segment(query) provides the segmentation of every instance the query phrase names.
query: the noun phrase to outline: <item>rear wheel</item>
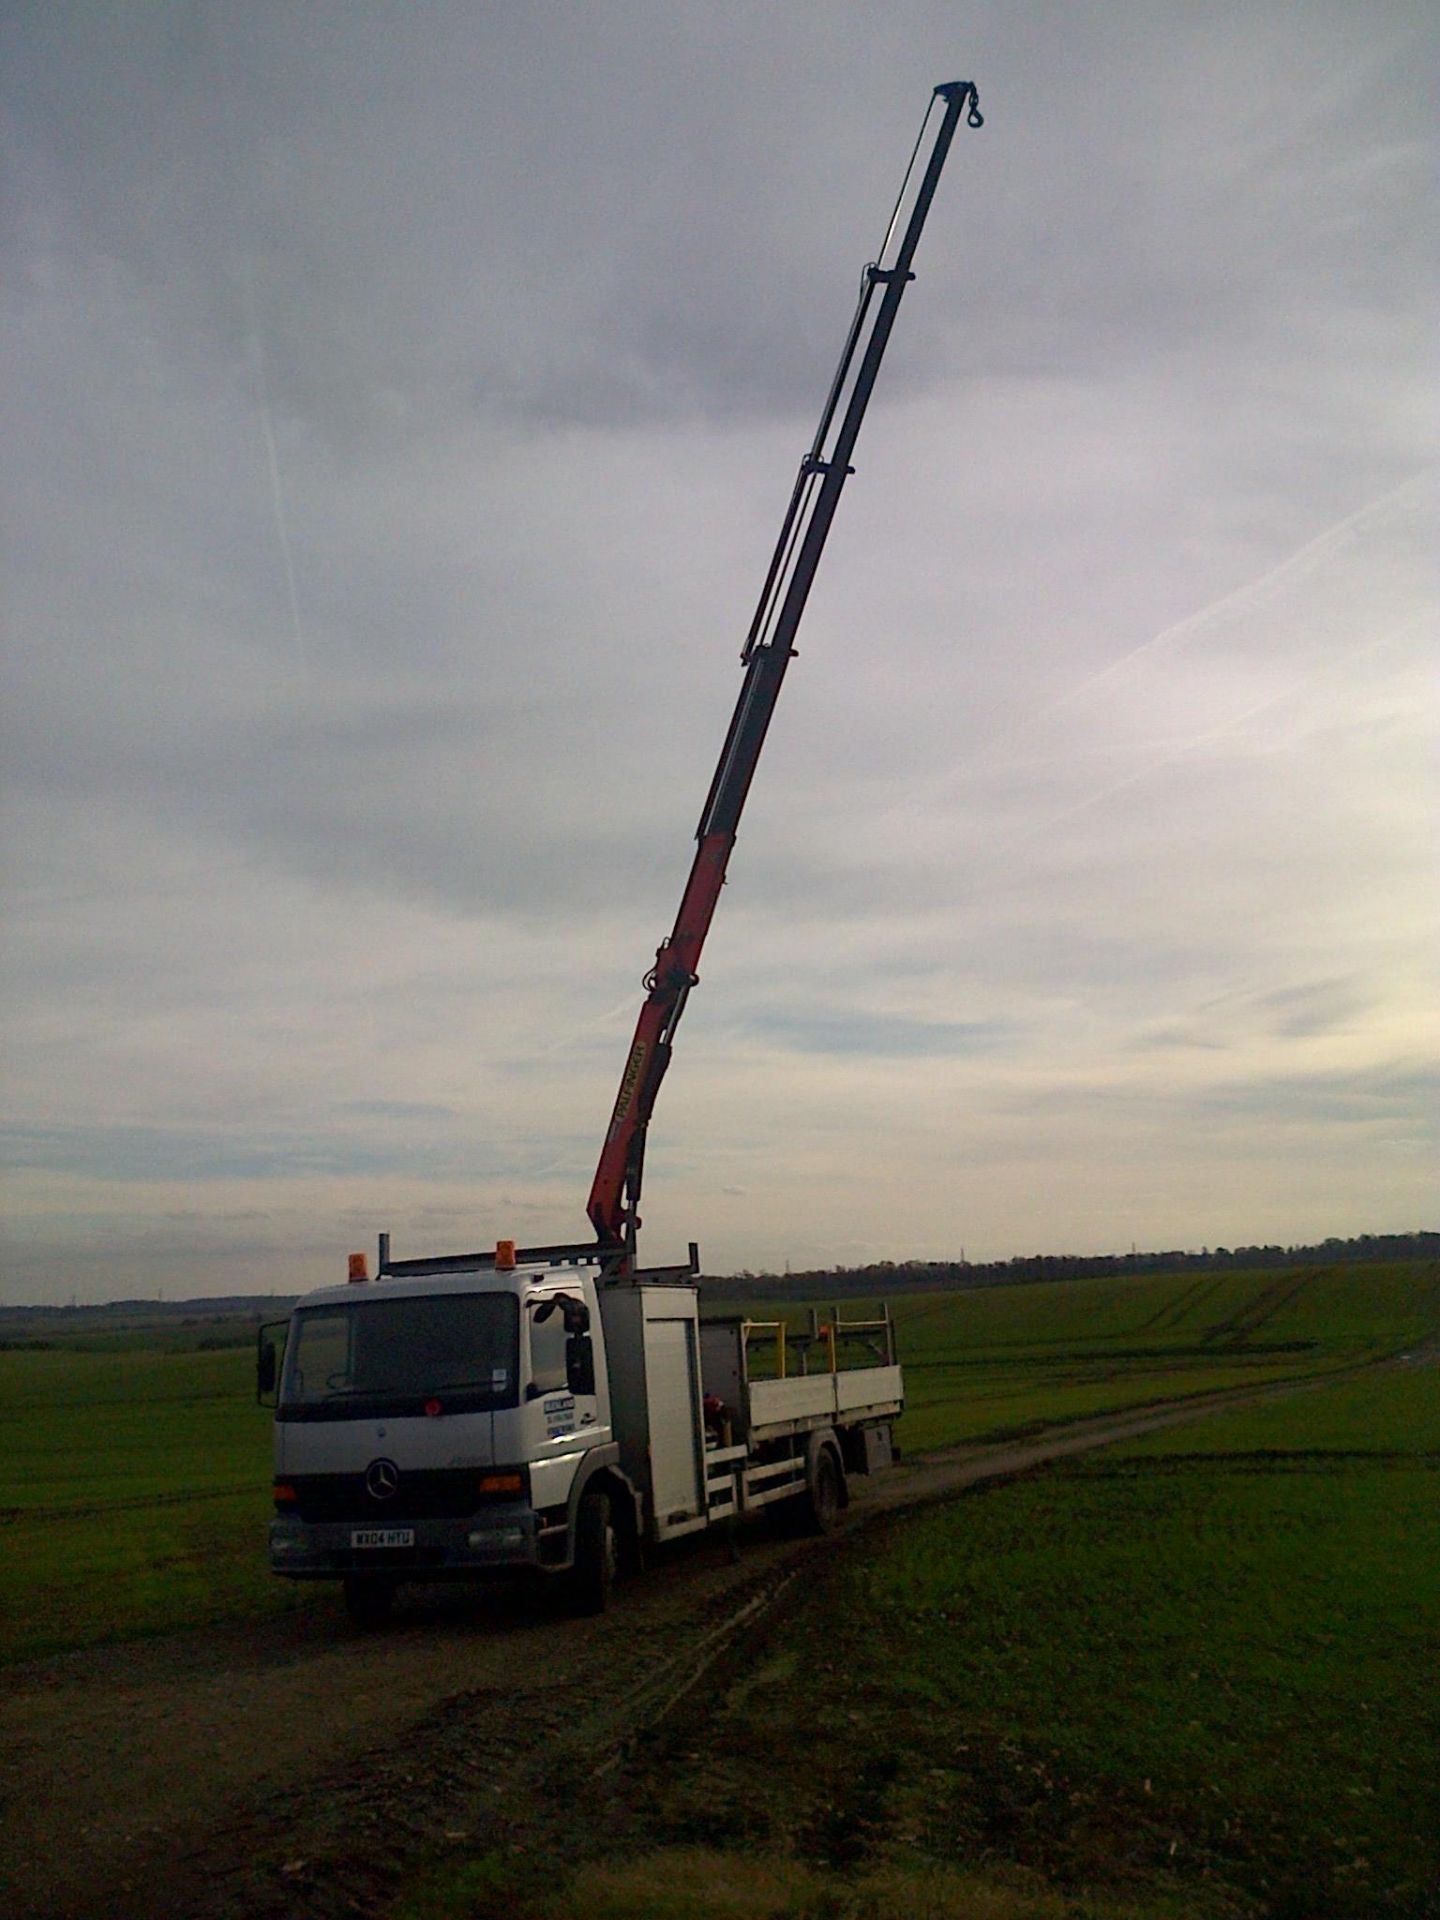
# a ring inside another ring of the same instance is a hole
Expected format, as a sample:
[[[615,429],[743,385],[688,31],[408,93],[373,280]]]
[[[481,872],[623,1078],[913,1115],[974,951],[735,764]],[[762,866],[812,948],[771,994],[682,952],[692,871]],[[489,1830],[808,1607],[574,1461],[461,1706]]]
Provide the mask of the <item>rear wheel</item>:
[[[373,1629],[380,1625],[389,1617],[395,1599],[395,1585],[391,1581],[371,1575],[348,1575],[342,1583],[346,1609],[352,1623],[361,1629]]]
[[[842,1486],[839,1469],[833,1452],[827,1445],[819,1454],[815,1462],[812,1476],[804,1498],[806,1530],[815,1534],[830,1533],[838,1523],[842,1502]]]
[[[582,1495],[576,1525],[576,1552],[571,1578],[572,1599],[577,1613],[593,1615],[605,1612],[618,1569],[618,1540],[608,1493],[594,1488]]]

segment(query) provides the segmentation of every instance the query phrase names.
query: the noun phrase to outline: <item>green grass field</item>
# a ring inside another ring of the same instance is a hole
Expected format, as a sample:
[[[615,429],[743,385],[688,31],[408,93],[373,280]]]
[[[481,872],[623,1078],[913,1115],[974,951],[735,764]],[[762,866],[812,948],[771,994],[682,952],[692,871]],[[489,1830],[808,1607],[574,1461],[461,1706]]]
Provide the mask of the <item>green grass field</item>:
[[[903,1442],[908,1451],[1026,1433],[1038,1426],[1225,1388],[1293,1378],[1345,1366],[1421,1339],[1440,1324],[1440,1279],[1432,1263],[1091,1281],[988,1289],[950,1299],[916,1298],[900,1303],[896,1315],[908,1390]]]
[[[0,1658],[11,1659],[141,1634],[314,1604],[314,1593],[271,1578],[263,1551],[270,1475],[270,1417],[253,1403],[252,1330],[207,1322],[179,1327],[141,1327],[51,1350],[0,1350]],[[1433,1262],[1281,1272],[1075,1281],[911,1297],[894,1303],[910,1406],[899,1434],[907,1452],[1023,1433],[1038,1426],[1188,1394],[1334,1369],[1419,1339],[1440,1323],[1440,1279]],[[229,1339],[246,1344],[201,1352],[197,1346]]]
[[[1338,1384],[1121,1447],[917,1523],[858,1578],[853,1604],[875,1627],[898,1699],[985,1742],[1017,1748],[1010,1781],[1032,1769],[1012,1813],[1023,1849],[1048,1869],[1103,1864],[1115,1810],[1132,1809],[1149,1841],[1149,1866],[1208,1867],[1283,1910],[1310,1916],[1420,1912],[1423,1890],[1440,1888],[1440,1809],[1432,1770],[1440,1732],[1432,1666],[1440,1637],[1440,1564],[1435,1537],[1440,1449],[1440,1370],[1430,1367]],[[961,1768],[951,1790],[963,1805],[968,1786]]]
[[[0,1657],[9,1659],[296,1605],[297,1595],[271,1577],[263,1545],[270,1507],[270,1417],[254,1404],[253,1346],[226,1351],[0,1351],[0,1628]]]
[[[1440,1912],[1440,1710],[1433,1679],[1440,1634],[1440,1557],[1435,1528],[1440,1441],[1440,1368],[1433,1363],[1332,1383],[1053,1468],[900,1521],[809,1588],[802,1606],[707,1726],[703,1747],[682,1737],[652,1765],[644,1819],[582,1884],[588,1911],[662,1920],[700,1911],[718,1920],[868,1920],[892,1913],[1090,1920],[1167,1915],[1188,1920],[1417,1920]],[[578,1887],[513,1907],[518,1919],[559,1920]],[[481,1914],[460,1888],[451,1912]]]

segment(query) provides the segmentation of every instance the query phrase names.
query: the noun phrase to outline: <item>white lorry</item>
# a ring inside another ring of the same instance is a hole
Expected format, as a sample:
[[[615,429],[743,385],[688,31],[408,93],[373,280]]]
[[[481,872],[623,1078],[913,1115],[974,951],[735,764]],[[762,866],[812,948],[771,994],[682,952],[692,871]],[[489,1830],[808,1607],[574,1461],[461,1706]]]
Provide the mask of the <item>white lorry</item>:
[[[272,1569],[291,1579],[342,1579],[350,1615],[364,1625],[383,1618],[401,1582],[483,1577],[511,1569],[566,1578],[579,1610],[602,1610],[617,1570],[640,1563],[646,1549],[782,1501],[811,1529],[827,1530],[848,1498],[848,1476],[889,1464],[904,1393],[890,1318],[844,1321],[837,1314],[788,1339],[783,1322],[700,1318],[694,1256],[687,1267],[607,1279],[595,1249],[515,1251],[392,1263],[383,1239],[378,1279],[365,1280],[357,1257],[352,1282],[306,1295],[288,1320],[262,1332],[259,1382],[276,1407]]]

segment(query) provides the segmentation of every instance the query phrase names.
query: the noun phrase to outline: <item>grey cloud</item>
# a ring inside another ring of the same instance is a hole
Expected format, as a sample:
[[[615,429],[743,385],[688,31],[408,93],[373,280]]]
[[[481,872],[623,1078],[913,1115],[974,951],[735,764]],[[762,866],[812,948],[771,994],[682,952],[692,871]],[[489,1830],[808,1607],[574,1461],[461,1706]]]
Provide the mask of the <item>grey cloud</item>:
[[[1267,1128],[1379,1127],[1419,1142],[1432,1141],[1440,1111],[1440,1071],[1426,1062],[1395,1062],[1349,1071],[1319,1069],[1286,1073],[1262,1072],[1243,1078],[1229,1076],[1203,1086],[1180,1085],[1163,1092],[1152,1085],[1113,1078],[1065,1087],[1009,1091],[995,1103],[1003,1112],[1019,1115],[1041,1112],[1126,1113],[1150,1125],[1174,1128],[1184,1115],[1206,1122],[1260,1122]]]
[[[163,1217],[170,1221],[194,1224],[202,1222],[247,1223],[269,1220],[274,1217],[270,1209],[245,1208],[212,1211],[193,1208],[167,1209]]]
[[[379,1100],[345,1102],[339,1111],[365,1118],[429,1121],[449,1121],[459,1118],[454,1108],[432,1103]]]
[[[1217,1052],[1225,1050],[1228,1042],[1182,1023],[1156,1027],[1135,1036],[1131,1043],[1136,1052],[1163,1051],[1171,1048],[1194,1049],[1204,1052]]]
[[[1358,978],[1346,977],[1278,987],[1265,992],[1229,994],[1198,1008],[1194,1019],[1156,1027],[1136,1035],[1133,1044],[1137,1051],[1155,1051],[1171,1047],[1221,1051],[1237,1046],[1258,1029],[1283,1040],[1306,1041],[1353,1029],[1374,1002]]]
[[[1285,1038],[1304,1039],[1342,1029],[1367,1005],[1367,999],[1353,980],[1337,979],[1281,988],[1260,996],[1257,1003],[1273,1023],[1274,1031]]]
[[[138,1126],[129,1124],[0,1127],[0,1152],[11,1169],[39,1168],[113,1182],[266,1181],[288,1183],[333,1177],[349,1179],[377,1175],[477,1179],[529,1171],[536,1154],[534,1142],[518,1133],[503,1140],[478,1141],[430,1131],[418,1137],[412,1120],[403,1125],[370,1129],[361,1138],[333,1127],[322,1137],[248,1125],[222,1129]],[[590,1142],[575,1140],[567,1157],[581,1163]],[[238,1217],[223,1209],[206,1215],[210,1220]],[[399,1122],[400,1114],[377,1116]]]
[[[246,362],[257,321],[278,404],[341,445],[411,436],[459,414],[516,411],[537,420],[633,421],[659,412],[813,410],[844,322],[844,292],[880,233],[903,143],[956,39],[950,9],[927,3],[849,17],[833,36],[775,9],[733,8],[721,61],[701,15],[657,8],[538,14],[437,3],[424,9],[154,6],[123,20],[102,6],[32,10],[14,31],[20,150],[40,156],[29,200],[140,277],[177,343],[205,338],[227,366]],[[1266,22],[1216,21],[1158,7],[1086,19],[1084,72],[1073,61],[1074,14],[1039,9],[1027,30],[966,36],[990,100],[991,128],[967,139],[924,268],[933,290],[886,368],[892,395],[949,371],[1106,367],[1119,355],[1199,354],[1201,377],[1232,378],[1307,322],[1319,288],[1363,314],[1430,272],[1419,192],[1427,125],[1421,9],[1389,6],[1383,33],[1342,7],[1312,9],[1302,43]]]
[[[1243,1083],[1218,1086],[1201,1096],[1200,1105],[1213,1111],[1260,1119],[1271,1125],[1328,1123],[1348,1127],[1367,1126],[1402,1127],[1413,1132],[1417,1140],[1432,1138],[1440,1115],[1440,1071],[1426,1064],[1396,1065],[1355,1071],[1262,1076]]]
[[[348,8],[342,23],[278,7],[152,8],[121,27],[99,7],[32,19],[19,37],[20,129],[42,161],[32,194],[62,208],[89,244],[125,260],[155,294],[172,325],[233,363],[247,356],[253,306],[279,402],[341,443],[431,425],[456,411],[521,411],[538,418],[633,418],[661,406],[705,404],[705,384],[745,405],[772,404],[796,374],[815,395],[823,374],[794,343],[807,303],[785,263],[813,250],[816,223],[775,202],[755,161],[795,147],[793,123],[739,74],[711,68],[682,16],[531,17],[439,4],[425,11]],[[563,78],[578,61],[588,68],[583,98]],[[805,40],[798,28],[771,29],[782,45]],[[820,105],[796,62],[809,113]],[[886,208],[877,200],[864,217],[877,230]],[[638,304],[631,291],[643,269],[648,295]]]
[[[845,1011],[778,1012],[751,1015],[741,1029],[800,1052],[819,1053],[835,1057],[864,1056],[895,1059],[961,1057],[993,1052],[1014,1039],[1014,1028],[1003,1021],[942,1022],[907,1019],[884,1013],[856,1009]]]

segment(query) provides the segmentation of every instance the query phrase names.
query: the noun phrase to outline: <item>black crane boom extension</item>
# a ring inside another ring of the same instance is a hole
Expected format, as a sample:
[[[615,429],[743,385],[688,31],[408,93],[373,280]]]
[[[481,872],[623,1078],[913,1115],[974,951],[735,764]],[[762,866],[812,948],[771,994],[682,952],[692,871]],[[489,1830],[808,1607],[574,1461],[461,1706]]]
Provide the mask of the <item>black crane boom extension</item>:
[[[865,268],[858,303],[814,439],[803,460],[741,656],[745,677],[697,829],[698,847],[672,932],[658,950],[590,1193],[588,1214],[616,1271],[634,1264],[646,1132],[688,994],[698,978],[698,960],[724,880],[739,821],[845,481],[854,448],[905,288],[913,277],[911,265],[961,114],[973,128],[982,124],[975,84],[959,80],[935,88],[878,258]],[[942,110],[906,216],[907,196],[937,102]]]
[[[978,93],[972,83],[954,82],[936,88],[934,98],[946,105],[899,248],[889,268],[883,263],[910,178],[908,172],[879,259],[864,269],[859,300],[813,443],[802,463],[741,657],[748,670],[697,832],[697,840],[714,831],[735,831],[750,781],[845,482],[855,470],[849,463],[906,286],[913,279],[912,262],[962,111],[969,105],[969,124],[979,127]],[[835,412],[854,369],[854,379],[839,430],[830,442]],[[863,353],[859,351],[877,286],[884,289]],[[769,651],[777,657],[770,667],[756,657]]]

